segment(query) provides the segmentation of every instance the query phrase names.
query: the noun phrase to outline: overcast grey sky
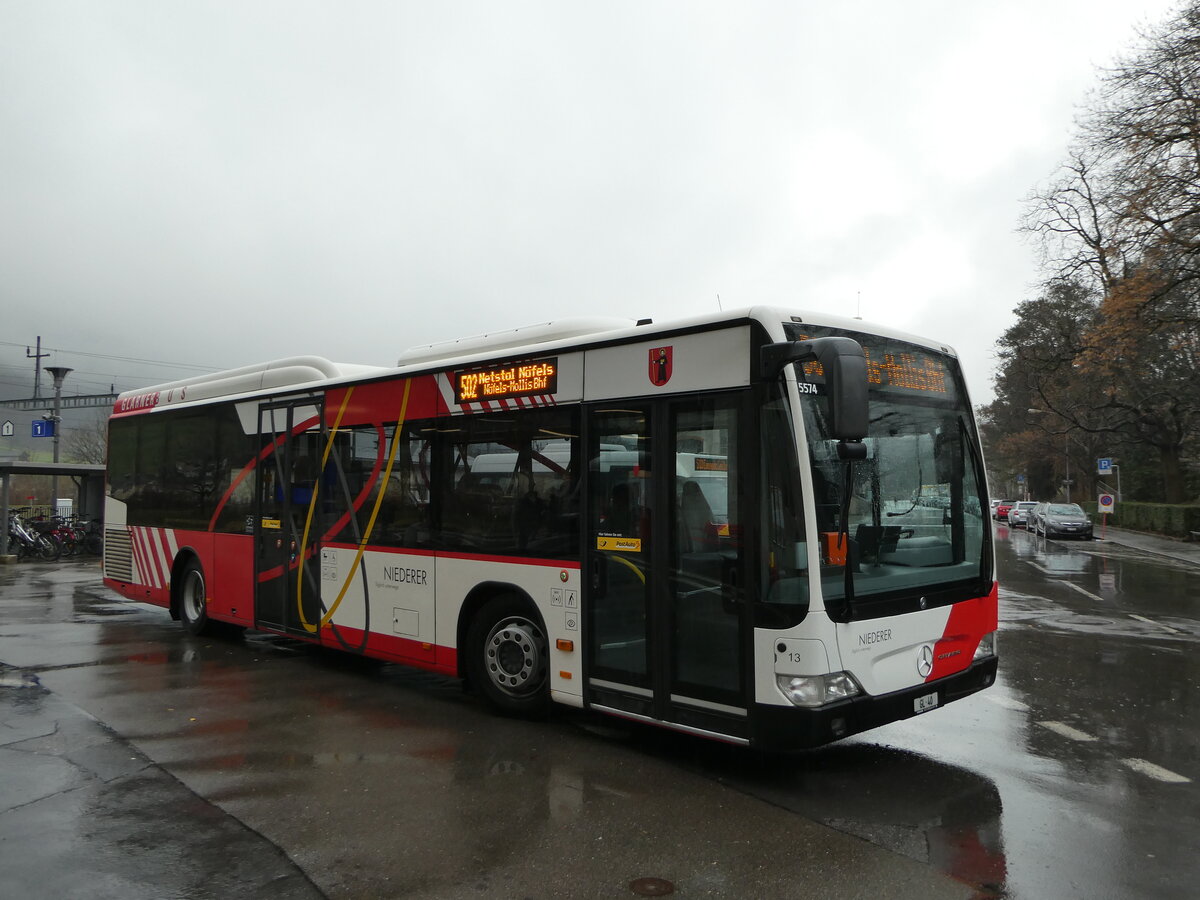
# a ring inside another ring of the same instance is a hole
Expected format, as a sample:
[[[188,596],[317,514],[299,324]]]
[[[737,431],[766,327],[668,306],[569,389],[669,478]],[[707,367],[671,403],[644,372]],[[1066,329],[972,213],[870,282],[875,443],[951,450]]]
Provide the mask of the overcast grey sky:
[[[182,377],[199,369],[132,364],[119,358],[224,368],[301,353],[389,366],[407,346],[557,318],[596,314],[656,318],[763,303],[856,315],[940,339],[960,350],[976,403],[990,399],[994,343],[1037,276],[1034,250],[1015,232],[1025,197],[1063,160],[1077,107],[1097,82],[1097,70],[1135,45],[1135,27],[1155,24],[1175,10],[1175,0],[1078,0],[669,3],[629,2],[74,2],[0,0],[0,395],[27,396],[33,368],[24,351],[39,335],[56,353],[42,364],[72,366],[66,393],[93,393]]]

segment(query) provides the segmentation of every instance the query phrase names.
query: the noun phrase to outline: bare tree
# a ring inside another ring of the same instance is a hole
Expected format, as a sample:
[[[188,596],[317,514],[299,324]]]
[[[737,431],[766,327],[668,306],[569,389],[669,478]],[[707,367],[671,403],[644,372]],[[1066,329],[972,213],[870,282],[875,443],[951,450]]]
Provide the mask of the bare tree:
[[[1141,36],[1142,46],[1103,76],[1100,89],[1080,118],[1078,134],[1066,164],[1045,188],[1029,196],[1023,229],[1040,241],[1048,285],[1070,280],[1093,289],[1099,297],[1093,318],[1069,355],[1069,368],[1045,369],[1043,408],[1055,410],[1072,427],[1151,447],[1160,459],[1164,499],[1180,503],[1187,495],[1184,461],[1190,449],[1200,444],[1200,0],[1190,0],[1161,28]]]
[[[64,455],[66,460],[83,463],[102,464],[106,462],[107,444],[107,417],[101,414],[93,418],[88,424],[70,429],[64,440]]]

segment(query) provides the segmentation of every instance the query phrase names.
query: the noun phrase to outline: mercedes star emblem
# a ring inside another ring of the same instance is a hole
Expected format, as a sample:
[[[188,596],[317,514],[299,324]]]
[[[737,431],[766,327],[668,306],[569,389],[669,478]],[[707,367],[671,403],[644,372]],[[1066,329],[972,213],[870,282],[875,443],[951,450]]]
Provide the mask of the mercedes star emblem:
[[[918,653],[917,668],[919,675],[923,678],[927,678],[931,673],[933,666],[933,651],[931,645],[924,645]]]

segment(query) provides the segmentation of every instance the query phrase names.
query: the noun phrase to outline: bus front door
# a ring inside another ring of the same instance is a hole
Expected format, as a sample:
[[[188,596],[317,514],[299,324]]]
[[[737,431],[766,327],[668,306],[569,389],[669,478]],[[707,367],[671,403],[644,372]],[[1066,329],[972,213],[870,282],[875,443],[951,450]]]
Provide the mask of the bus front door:
[[[596,408],[589,413],[589,549],[586,602],[589,665],[588,697],[591,704],[697,731],[740,737],[748,735],[745,647],[750,614],[745,601],[745,561],[739,507],[741,471],[738,420],[741,408],[738,394],[663,402],[619,410]]]
[[[321,400],[305,400],[260,406],[259,421],[263,452],[259,467],[256,525],[256,568],[255,623],[266,629],[310,637],[317,636],[321,614],[320,537],[328,526],[330,491],[322,497],[320,472],[325,439]]]

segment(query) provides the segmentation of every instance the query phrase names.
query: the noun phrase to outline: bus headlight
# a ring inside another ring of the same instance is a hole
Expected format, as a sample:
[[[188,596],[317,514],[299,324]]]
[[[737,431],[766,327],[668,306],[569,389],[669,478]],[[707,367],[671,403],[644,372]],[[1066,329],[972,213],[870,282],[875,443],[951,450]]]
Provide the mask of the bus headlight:
[[[817,707],[861,694],[861,690],[851,675],[847,671],[829,674],[811,676],[777,675],[777,682],[780,689],[788,700],[798,707]]]
[[[973,661],[989,658],[996,655],[996,632],[991,632],[983,636],[974,654]]]

